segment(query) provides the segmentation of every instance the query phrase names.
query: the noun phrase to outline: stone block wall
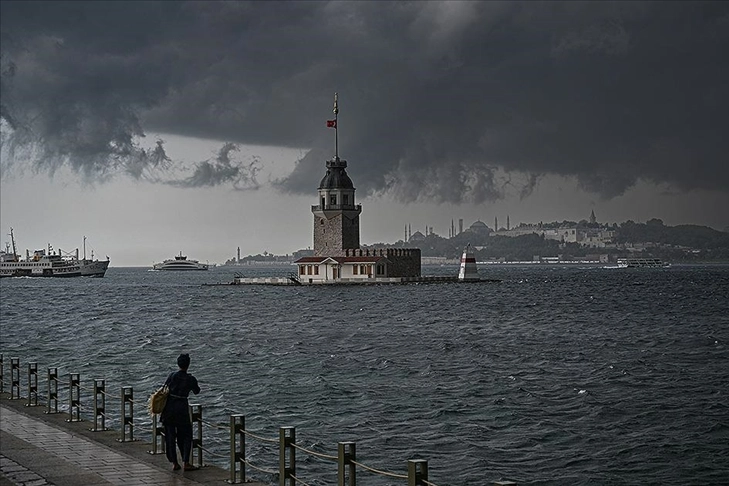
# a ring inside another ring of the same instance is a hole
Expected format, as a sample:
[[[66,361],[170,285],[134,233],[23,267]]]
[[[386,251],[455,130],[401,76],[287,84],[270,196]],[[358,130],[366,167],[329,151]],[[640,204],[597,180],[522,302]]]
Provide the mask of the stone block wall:
[[[421,276],[421,250],[417,248],[404,249],[396,248],[389,248],[387,249],[345,250],[344,256],[379,256],[386,257],[389,261],[388,266],[387,277],[417,277]]]
[[[409,249],[387,249],[386,257],[390,263],[388,266],[388,277],[417,277],[421,276],[421,250],[417,248]]]
[[[344,256],[346,249],[353,250],[359,248],[359,217],[351,219],[342,214],[338,214],[330,219],[315,217],[314,224],[314,256]]]

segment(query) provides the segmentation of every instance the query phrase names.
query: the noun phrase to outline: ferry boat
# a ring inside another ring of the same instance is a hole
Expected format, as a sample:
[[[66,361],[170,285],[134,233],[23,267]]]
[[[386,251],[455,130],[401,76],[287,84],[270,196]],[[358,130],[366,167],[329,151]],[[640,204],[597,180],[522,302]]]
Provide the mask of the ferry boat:
[[[153,265],[153,270],[170,270],[175,271],[198,270],[208,270],[209,264],[201,263],[197,260],[190,260],[180,252],[181,253],[173,258],[175,259],[169,259]]]
[[[617,260],[618,268],[667,268],[671,266],[670,263],[664,262],[660,259],[656,258],[621,258]]]
[[[84,257],[79,259],[79,250],[75,249],[75,255],[64,255],[61,250],[54,251],[49,244],[47,249],[35,250],[32,257],[27,249],[25,259],[21,259],[17,252],[12,227],[10,234],[12,245],[6,244],[5,250],[0,251],[0,277],[103,277],[109,265],[110,261],[108,257],[105,261],[94,259],[92,254],[91,259],[87,259],[85,255],[85,236],[84,239]]]

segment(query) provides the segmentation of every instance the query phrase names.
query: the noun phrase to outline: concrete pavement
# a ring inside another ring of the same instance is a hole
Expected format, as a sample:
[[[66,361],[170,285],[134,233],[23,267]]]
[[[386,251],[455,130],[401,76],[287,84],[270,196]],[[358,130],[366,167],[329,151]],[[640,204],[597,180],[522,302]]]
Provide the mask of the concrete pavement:
[[[150,455],[151,444],[138,441],[118,442],[119,431],[90,432],[90,422],[66,422],[67,414],[44,414],[45,407],[25,407],[23,400],[8,400],[8,393],[0,395],[0,486],[18,485],[27,486],[95,486],[99,485],[166,486],[219,485],[230,478],[230,472],[214,466],[206,466],[196,471],[172,471],[171,466],[163,454]],[[263,482],[248,482],[248,486],[267,486]]]

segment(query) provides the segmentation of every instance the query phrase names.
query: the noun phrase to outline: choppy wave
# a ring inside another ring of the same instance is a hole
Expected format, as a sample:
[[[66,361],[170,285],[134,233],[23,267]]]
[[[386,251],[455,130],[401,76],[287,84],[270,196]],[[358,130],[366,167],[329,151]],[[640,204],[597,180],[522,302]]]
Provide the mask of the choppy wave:
[[[179,351],[190,352],[203,392],[198,398],[207,421],[225,428],[231,413],[245,413],[247,427],[267,437],[277,437],[279,426],[296,425],[298,442],[333,455],[338,441],[356,441],[359,461],[383,470],[404,472],[407,458],[428,459],[431,482],[440,485],[482,485],[503,478],[523,484],[724,484],[729,475],[729,266],[675,266],[669,269],[531,268],[481,268],[483,275],[504,280],[498,284],[446,284],[351,287],[278,287],[202,286],[232,280],[232,271],[222,268],[192,274],[149,272],[145,269],[111,268],[104,279],[2,279],[0,353],[45,367],[59,367],[59,373],[79,372],[84,383],[104,377],[110,390],[133,385],[136,396],[146,397],[173,368]],[[310,484],[336,484],[336,466],[302,458],[298,473]],[[228,438],[224,430],[211,429],[205,443],[217,454],[206,459],[225,467]],[[248,453],[262,466],[275,469],[275,451],[254,443]],[[368,476],[362,484],[400,484],[387,479]],[[264,268],[260,274],[288,273],[289,269]],[[143,438],[147,423],[142,416],[136,430]]]

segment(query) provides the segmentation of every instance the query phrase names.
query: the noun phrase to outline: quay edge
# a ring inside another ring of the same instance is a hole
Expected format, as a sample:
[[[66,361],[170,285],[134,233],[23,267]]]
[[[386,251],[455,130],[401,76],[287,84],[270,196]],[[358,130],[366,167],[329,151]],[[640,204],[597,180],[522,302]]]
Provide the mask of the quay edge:
[[[502,281],[498,279],[476,279],[464,280],[460,279],[456,276],[421,276],[419,277],[395,277],[360,279],[354,279],[340,278],[336,280],[322,280],[304,279],[288,277],[237,277],[228,285],[271,285],[275,286],[330,285],[377,285],[400,284],[419,284],[442,283],[497,283]]]

